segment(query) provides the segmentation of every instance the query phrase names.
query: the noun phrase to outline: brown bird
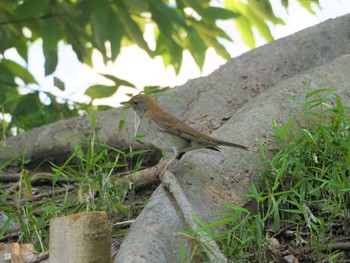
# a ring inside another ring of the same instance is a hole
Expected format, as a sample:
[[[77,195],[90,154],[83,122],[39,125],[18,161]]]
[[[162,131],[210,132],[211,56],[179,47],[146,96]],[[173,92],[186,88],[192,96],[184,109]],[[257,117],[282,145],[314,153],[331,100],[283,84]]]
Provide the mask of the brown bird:
[[[146,136],[153,145],[163,151],[169,152],[173,151],[175,155],[165,168],[167,168],[171,162],[184,153],[195,149],[206,148],[219,151],[219,146],[228,146],[247,150],[247,147],[237,144],[217,139],[204,134],[187,125],[183,122],[175,117],[164,111],[149,95],[140,94],[131,98],[129,101],[120,103],[123,105],[130,106],[138,113],[141,120],[140,128],[144,131]]]

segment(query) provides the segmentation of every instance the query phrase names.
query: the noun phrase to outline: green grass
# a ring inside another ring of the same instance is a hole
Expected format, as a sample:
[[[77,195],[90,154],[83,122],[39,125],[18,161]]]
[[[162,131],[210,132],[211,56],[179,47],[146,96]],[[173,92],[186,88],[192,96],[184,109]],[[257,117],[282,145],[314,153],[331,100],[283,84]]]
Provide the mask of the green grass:
[[[0,209],[3,213],[3,221],[4,225],[0,234],[0,240],[11,240],[17,242],[32,243],[38,252],[47,251],[49,240],[49,220],[54,217],[73,214],[78,212],[97,211],[107,211],[111,223],[129,219],[134,217],[132,201],[134,188],[132,183],[126,184],[119,184],[120,172],[127,171],[131,174],[141,167],[141,161],[139,157],[144,151],[125,153],[117,149],[98,142],[97,134],[93,133],[90,137],[89,141],[82,145],[74,145],[74,151],[63,164],[50,163],[51,173],[36,174],[41,179],[47,178],[45,183],[34,184],[29,172],[22,167],[21,178],[12,191],[8,190],[8,185],[0,185]],[[18,235],[11,236],[8,231],[11,226],[19,226]],[[131,159],[135,160],[133,167],[129,167]],[[125,230],[116,230],[115,235],[119,234]]]
[[[350,234],[349,216],[350,204],[350,124],[349,107],[344,106],[338,94],[333,89],[320,89],[307,93],[304,99],[291,98],[303,106],[304,111],[294,118],[290,118],[283,128],[273,120],[276,150],[272,157],[268,155],[262,143],[259,143],[263,164],[266,168],[260,175],[260,180],[252,183],[251,194],[246,196],[256,203],[257,211],[253,213],[244,208],[238,207],[227,203],[226,219],[207,225],[203,224],[198,231],[205,231],[216,240],[222,250],[232,262],[279,262],[285,256],[291,255],[297,257],[300,262],[339,262],[349,257],[346,251],[339,250],[335,251],[331,250],[332,243],[347,241]],[[218,226],[225,226],[227,231],[216,235],[213,229]],[[277,245],[277,250],[273,251],[272,241]],[[192,255],[202,255],[202,251],[196,251]],[[195,238],[196,232],[186,233]],[[190,257],[183,256],[184,263]]]
[[[225,204],[225,219],[206,225],[196,218],[196,222],[201,226],[198,231],[205,232],[217,241],[221,249],[232,262],[278,262],[278,255],[270,249],[272,240],[283,247],[279,250],[280,256],[291,255],[298,257],[300,261],[308,259],[314,262],[339,262],[349,256],[342,250],[333,251],[330,248],[333,243],[342,241],[350,235],[349,216],[350,181],[349,177],[350,155],[350,125],[349,108],[343,105],[339,96],[332,89],[320,89],[307,93],[303,99],[292,98],[305,109],[294,118],[290,118],[283,127],[273,120],[272,125],[274,130],[276,151],[270,157],[262,143],[259,143],[262,160],[265,170],[260,175],[260,181],[251,184],[251,193],[245,197],[256,202],[257,211],[253,212],[231,204]],[[133,208],[129,202],[134,196],[132,183],[126,186],[118,183],[120,170],[134,172],[142,165],[138,158],[142,152],[125,153],[112,147],[99,143],[96,134],[92,134],[89,141],[82,145],[74,145],[74,150],[70,157],[62,164],[51,163],[52,174],[42,173],[40,179],[49,179],[50,183],[36,184],[24,168],[26,161],[23,156],[20,182],[13,186],[13,190],[9,191],[8,185],[0,185],[0,209],[3,213],[2,217],[3,227],[0,233],[0,240],[9,240],[32,243],[39,252],[48,250],[48,222],[51,218],[86,211],[106,210],[112,223],[117,221],[130,219],[133,215]],[[183,237],[191,241],[192,247],[191,251],[186,251],[184,246],[180,245],[180,257],[183,262],[188,262],[195,258],[205,263],[206,256],[201,249],[197,232],[183,231]],[[7,230],[18,224],[20,231],[12,237]],[[214,229],[225,225],[225,231],[218,234]],[[129,163],[130,158],[138,160],[131,168]],[[1,169],[6,168],[10,162],[1,165]],[[117,236],[126,230],[118,230]]]

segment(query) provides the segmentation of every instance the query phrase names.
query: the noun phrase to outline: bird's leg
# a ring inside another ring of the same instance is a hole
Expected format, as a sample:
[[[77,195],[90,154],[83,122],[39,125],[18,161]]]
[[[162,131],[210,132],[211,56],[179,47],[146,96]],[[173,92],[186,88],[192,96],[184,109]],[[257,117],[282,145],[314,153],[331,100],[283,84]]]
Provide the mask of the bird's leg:
[[[161,180],[162,182],[163,178],[165,172],[177,158],[180,154],[180,152],[178,148],[174,147],[173,149],[174,153],[174,156],[164,165],[158,170],[158,175],[160,180]]]

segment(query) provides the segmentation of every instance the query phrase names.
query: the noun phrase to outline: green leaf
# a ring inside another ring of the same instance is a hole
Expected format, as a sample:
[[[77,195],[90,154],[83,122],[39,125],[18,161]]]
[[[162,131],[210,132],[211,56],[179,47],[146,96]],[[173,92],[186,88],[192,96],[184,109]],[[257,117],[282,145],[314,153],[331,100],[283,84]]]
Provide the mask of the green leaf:
[[[55,76],[54,76],[53,80],[54,82],[54,86],[58,88],[62,91],[66,90],[65,89],[65,83]]]
[[[150,10],[152,15],[152,19],[156,22],[159,29],[161,33],[170,38],[173,32],[173,21],[166,15],[166,11],[164,10],[167,6],[161,1],[150,1]]]
[[[194,221],[203,229],[205,229],[206,225],[205,224],[195,213],[191,213],[191,216]]]
[[[219,28],[214,24],[210,24],[204,21],[198,21],[194,19],[188,19],[190,20],[190,24],[197,30],[199,34],[203,35],[204,34],[208,36],[215,37],[221,37],[229,41],[232,41],[231,37],[228,36],[223,30]]]
[[[232,203],[225,203],[222,205],[231,209],[235,212],[249,213],[249,210],[243,207],[236,205]]]
[[[242,16],[242,17],[236,19],[235,21],[237,28],[241,35],[244,42],[248,47],[253,48],[255,47],[255,41],[253,32],[251,26],[249,22],[246,18]]]
[[[2,239],[6,233],[9,228],[11,224],[14,220],[16,216],[15,214],[10,214],[7,219],[5,223],[1,222],[2,224],[0,235],[0,239]]]
[[[281,166],[278,171],[276,176],[274,184],[272,188],[273,191],[275,191],[280,185],[282,181],[282,178],[286,172],[286,167],[288,166],[288,162],[287,158],[283,158],[285,159],[281,160]]]
[[[349,166],[350,164],[350,148],[348,149],[347,150],[346,161]]]
[[[169,47],[168,45],[169,41],[172,41],[168,37],[161,33],[157,32],[157,30],[155,30],[155,35],[157,35],[156,42],[156,47],[155,54],[158,55],[162,55],[168,52]]]
[[[103,56],[105,56],[106,52],[105,43],[108,39],[106,29],[109,27],[115,27],[112,25],[108,25],[107,21],[108,17],[107,13],[109,6],[103,5],[102,5],[95,9],[91,16],[91,24],[93,32],[93,35],[96,41],[96,46]]]
[[[118,86],[113,86],[103,85],[97,84],[99,85],[94,85],[89,87],[85,92],[85,95],[89,96],[90,98],[94,100],[95,99],[106,98],[111,96],[116,93],[117,89],[118,91]]]
[[[319,94],[320,93],[327,92],[325,93],[329,92],[334,91],[334,89],[328,88],[321,88],[308,92],[305,96],[306,100],[307,99],[311,97]]]
[[[143,89],[142,93],[150,95],[153,97],[155,97],[159,95],[161,96],[163,95],[164,97],[164,91],[168,90],[171,88],[169,87],[153,86],[144,86],[144,91]]]
[[[242,3],[239,7],[250,25],[250,27],[252,26],[256,27],[262,37],[268,42],[272,41],[273,39],[272,35],[269,29],[264,20],[267,19],[266,14],[262,14],[260,10],[257,7],[256,9],[252,8],[248,8],[248,6]]]
[[[2,84],[0,79],[0,91],[1,89],[0,96],[0,106],[3,107],[3,111],[6,112],[11,112],[14,104],[17,103],[23,95],[19,95],[18,89],[16,87],[5,85]],[[2,71],[1,67],[1,63],[0,66],[0,72]]]
[[[0,63],[0,84],[2,89],[4,86],[8,86],[13,87],[11,86],[16,86],[16,84],[14,80],[15,79],[15,75],[10,71],[9,72],[8,68],[2,65],[2,60]]]
[[[119,86],[123,85],[124,86],[135,88],[137,87],[133,84],[125,80],[121,79],[109,74],[99,74],[101,75],[108,79],[112,80],[115,84],[115,85],[119,87]]]
[[[280,229],[281,225],[281,222],[279,208],[279,202],[277,201],[276,200],[274,196],[272,196],[271,199],[272,203],[273,215],[274,231],[276,232]]]
[[[29,172],[26,170],[22,170],[22,175],[25,188],[27,193],[27,196],[30,200],[33,197],[32,192],[32,186]]]
[[[170,55],[170,63],[174,68],[177,75],[180,73],[181,66],[182,64],[183,54],[183,50],[176,42],[172,41],[170,47],[169,53]]]
[[[57,23],[56,19],[46,19],[42,27],[43,50],[44,51],[45,61],[45,74],[46,76],[51,74],[55,71],[58,61],[58,42],[61,38],[61,30],[58,24]]]
[[[45,56],[45,66],[44,64],[45,72],[45,76],[52,74],[55,70],[58,62],[58,54],[57,50],[55,51],[51,51],[46,53]]]
[[[282,134],[282,139],[283,141],[286,137],[288,133],[293,122],[293,119],[291,118],[289,118],[283,129]]]
[[[239,17],[242,14],[238,13],[237,13],[227,9],[218,7],[213,7],[211,6],[206,9],[205,10],[205,16],[202,17],[203,19],[208,20],[213,22],[217,20],[225,20]]]
[[[207,44],[209,46],[213,47],[217,53],[218,54],[225,59],[228,60],[232,57],[231,56],[223,45],[214,37],[202,36],[202,37]]]
[[[163,34],[159,34],[156,44],[156,54],[161,55],[162,57],[163,63],[165,67],[172,66],[174,67],[176,74],[179,74],[181,68],[183,56],[183,48],[176,43],[173,39],[167,37]]]
[[[194,9],[202,18],[206,15],[206,11],[204,6],[203,5],[204,1],[190,0],[183,0],[181,1],[185,3],[185,5],[186,5]]]
[[[125,120],[120,120],[118,126],[118,132],[122,132],[121,131],[123,128],[125,124]]]
[[[111,47],[111,60],[115,60],[120,52],[121,46],[121,42],[123,34],[122,25],[118,18],[117,13],[112,10],[108,13],[108,25],[105,29],[109,38],[110,43]]]
[[[202,69],[204,64],[205,56],[202,54],[205,54],[207,47],[204,42],[199,35],[195,30],[190,30],[188,33],[187,38],[187,42],[188,48],[196,63],[200,69],[201,71]]]
[[[171,65],[174,67],[176,74],[179,74],[182,62],[182,55],[183,49],[173,40],[172,35],[175,34],[179,34],[179,30],[174,31],[172,18],[179,22],[179,24],[185,28],[189,28],[183,20],[178,18],[179,17],[175,10],[169,7],[160,1],[150,1],[150,9],[152,13],[152,18],[157,24],[159,28],[160,32],[157,39],[156,53],[162,56],[164,66],[167,67]]]
[[[283,129],[280,128],[278,124],[275,120],[271,121],[273,122],[273,127],[275,134],[278,138],[279,140],[283,141],[287,135],[289,131],[292,124],[292,118],[289,118]]]
[[[311,14],[315,15],[315,12],[313,8],[312,9],[312,4],[313,2],[317,4],[318,4],[318,1],[311,1],[313,0],[308,1],[302,0],[298,0],[299,4],[304,8],[308,10]]]
[[[282,4],[284,8],[285,6],[285,9],[288,9],[289,4],[289,0],[281,0],[281,4]]]
[[[235,12],[242,14],[242,17],[238,17],[235,21],[238,29],[242,36],[243,41],[250,47],[253,48],[255,47],[255,41],[253,32],[251,27],[253,26],[256,27],[262,37],[263,37],[269,42],[273,40],[273,37],[265,21],[265,20],[269,20],[276,24],[283,24],[284,22],[273,14],[272,9],[269,2],[266,2],[266,0],[261,0],[259,3],[255,1],[251,2],[249,0],[249,5],[242,2],[238,2],[234,4],[230,1],[226,0],[225,4],[227,8]]]
[[[16,46],[17,47],[15,47],[19,55],[28,63],[28,47],[26,41],[27,43],[27,40],[23,38],[22,39],[18,39]]]
[[[26,129],[38,126],[44,122],[43,115],[41,110],[42,106],[41,102],[39,98],[39,92],[35,92],[23,95],[18,102],[11,106],[13,107],[11,114],[13,118],[13,122],[19,127]]]
[[[266,23],[262,22],[262,20],[261,20],[254,22],[254,25],[258,30],[261,36],[268,42],[270,42],[274,40],[274,39],[270,30]]]
[[[250,14],[249,13],[253,14],[254,19],[263,22],[261,23],[265,23],[265,19],[270,21],[274,24],[285,24],[283,20],[278,17],[275,16],[270,2],[269,0],[263,0],[257,1],[253,0],[255,1],[248,1],[249,7],[248,9],[247,7],[247,11],[246,15]]]
[[[153,57],[154,55],[153,51],[148,47],[148,45],[144,39],[143,36],[142,32],[139,27],[137,23],[133,20],[129,11],[124,5],[121,1],[115,2],[118,8],[117,7],[118,16],[120,20],[124,27],[124,29],[129,38],[137,44],[138,46],[146,51],[150,57]]]
[[[13,77],[18,77],[23,80],[26,84],[32,83],[37,84],[37,83],[35,79],[31,73],[25,68],[13,61],[12,60],[2,59],[0,63],[0,65],[4,67],[10,72]],[[15,84],[14,83],[13,81],[9,81],[11,78],[11,77],[7,80],[11,83]],[[3,71],[2,70],[2,74],[0,73],[1,75],[3,74],[7,74]],[[3,79],[2,76],[1,76],[0,77],[0,81]],[[7,79],[8,76],[7,75],[5,79]]]
[[[20,5],[19,4],[15,12],[15,17],[19,20],[21,20],[27,18],[38,18],[43,15],[45,14],[46,9],[49,4],[50,3],[46,0],[37,0],[33,1],[22,1]]]
[[[71,44],[73,49],[77,56],[78,60],[92,67],[92,63],[91,58],[93,48],[87,48],[85,44],[90,43],[91,39],[91,37],[87,35],[85,31],[83,29],[80,24],[81,23],[79,19],[70,19],[66,21],[65,34],[67,41]]]
[[[143,13],[148,11],[149,9],[149,5],[148,7],[150,1],[140,0],[123,0],[124,3],[127,7],[129,9],[136,13]]]
[[[179,254],[181,262],[186,262],[186,258],[187,258],[184,244],[181,242],[179,242]]]
[[[173,24],[174,22],[180,26],[186,29],[188,28],[188,26],[183,16],[180,15],[176,8],[173,8],[166,4],[161,1],[150,1],[150,10],[152,14],[152,17],[159,27],[163,26],[162,24],[164,23]],[[154,18],[153,16],[154,14],[155,16]]]
[[[90,114],[90,118],[92,125],[92,126],[95,130],[97,127],[97,122],[95,116],[92,114]]]
[[[263,160],[266,161],[267,159],[267,158],[263,142],[260,140],[258,142],[259,149]]]

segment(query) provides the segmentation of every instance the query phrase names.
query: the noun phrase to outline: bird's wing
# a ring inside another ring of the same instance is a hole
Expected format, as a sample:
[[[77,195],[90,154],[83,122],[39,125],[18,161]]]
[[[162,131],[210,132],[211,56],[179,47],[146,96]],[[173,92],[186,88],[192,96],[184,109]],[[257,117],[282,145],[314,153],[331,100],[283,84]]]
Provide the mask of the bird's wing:
[[[157,121],[153,120],[158,129],[162,131],[167,132],[174,135],[179,136],[183,138],[202,145],[207,148],[218,150],[218,145],[223,145],[243,149],[247,150],[248,148],[244,146],[237,144],[216,139],[202,133],[189,126],[183,122],[167,113],[163,112],[162,116],[158,116]],[[175,119],[176,125],[173,124]]]
[[[160,118],[158,118],[159,121],[153,121],[157,127],[159,129],[162,131],[167,132],[171,134],[179,136],[185,139],[186,139],[200,143],[206,146],[207,147],[212,147],[216,145],[213,141],[214,139],[200,132],[189,126],[180,120],[176,118],[165,112],[164,111]],[[175,119],[176,121],[176,126],[173,124]]]

